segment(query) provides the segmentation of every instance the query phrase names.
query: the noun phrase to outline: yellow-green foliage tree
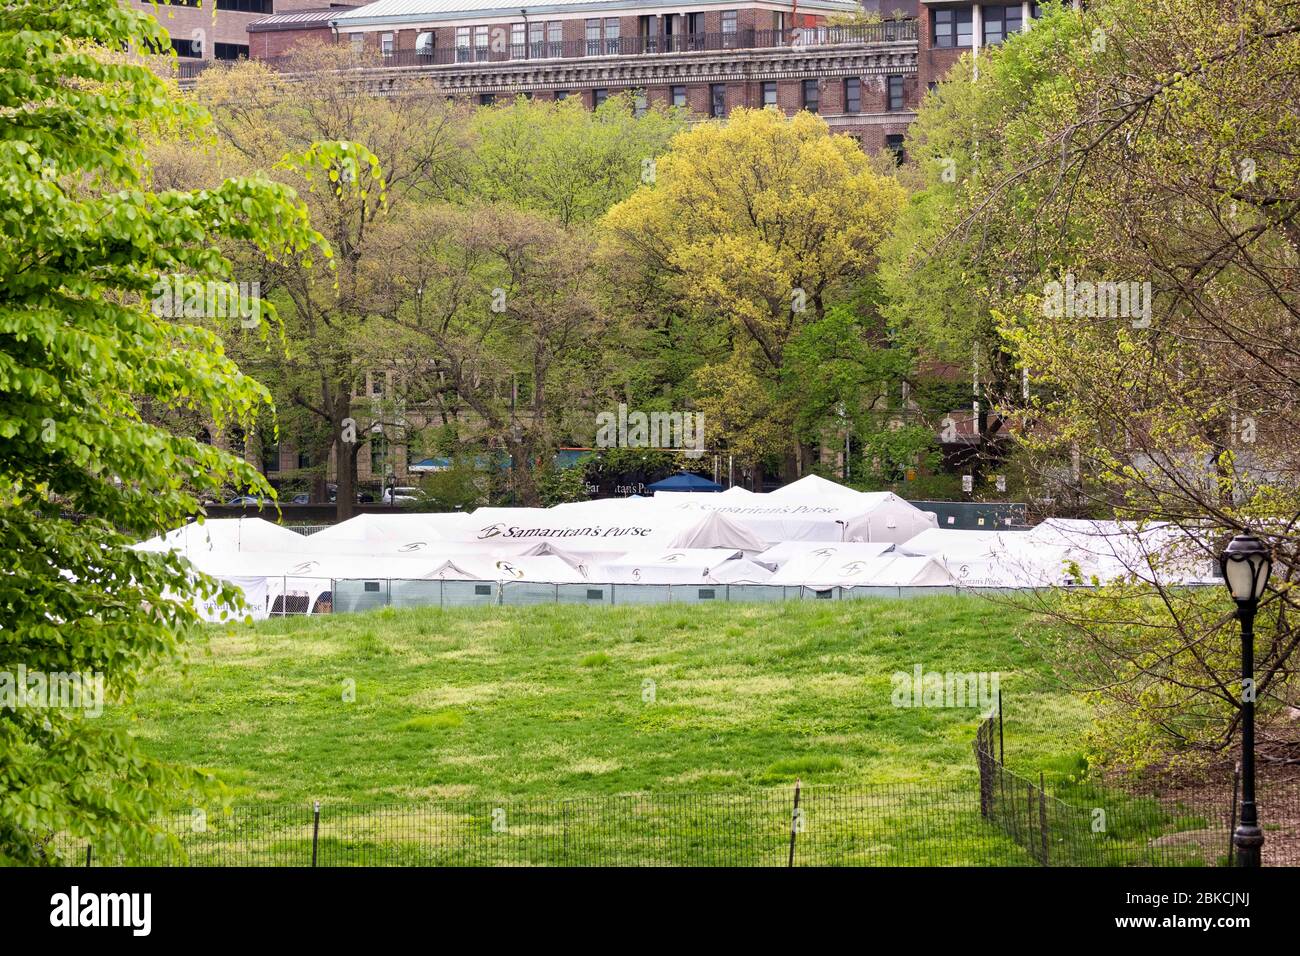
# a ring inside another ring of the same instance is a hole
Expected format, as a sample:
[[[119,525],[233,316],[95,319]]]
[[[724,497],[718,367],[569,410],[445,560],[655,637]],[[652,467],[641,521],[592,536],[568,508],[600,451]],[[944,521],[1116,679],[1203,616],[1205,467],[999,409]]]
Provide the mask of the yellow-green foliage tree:
[[[868,158],[850,137],[831,135],[824,120],[806,112],[789,119],[775,111],[738,109],[723,123],[705,123],[675,138],[668,153],[656,162],[651,181],[605,216],[604,258],[616,262],[628,289],[641,299],[655,299],[662,311],[677,310],[726,330],[722,354],[697,371],[698,407],[705,413],[712,442],[725,434],[731,449],[750,461],[776,456],[793,472],[801,450],[793,437],[794,403],[780,393],[787,344],[802,328],[825,317],[826,309],[873,269],[878,244],[887,233],[905,197],[899,183],[874,171]]]

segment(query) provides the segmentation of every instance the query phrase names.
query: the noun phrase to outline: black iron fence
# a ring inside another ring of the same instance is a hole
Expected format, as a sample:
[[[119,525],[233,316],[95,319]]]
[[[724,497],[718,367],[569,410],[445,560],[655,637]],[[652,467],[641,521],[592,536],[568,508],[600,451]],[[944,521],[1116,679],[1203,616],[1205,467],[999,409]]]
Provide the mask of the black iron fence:
[[[1230,862],[1231,817],[1217,805],[1078,788],[1067,801],[1038,782],[1008,771],[996,757],[989,722],[980,727],[980,784],[909,784],[857,787],[797,787],[739,793],[652,794],[398,804],[257,805],[182,811],[161,822],[152,852],[130,859],[112,849],[61,839],[48,845],[64,865],[231,866],[493,866],[1212,866]],[[1265,863],[1296,866],[1298,799],[1272,800],[1266,826]]]
[[[419,67],[598,57],[617,57],[777,48],[803,49],[824,46],[917,41],[916,20],[891,20],[878,23],[836,27],[810,27],[779,30],[746,30],[574,40],[540,40],[516,44],[487,42],[445,47],[424,46],[407,50],[393,50],[377,55],[358,54],[350,63],[352,69]],[[181,79],[188,79],[221,61],[176,59],[172,72]],[[303,67],[305,61],[298,56],[263,58],[257,61],[277,71],[292,72]]]
[[[1152,794],[1132,793],[1088,783],[1057,784],[1049,791],[1041,774],[1036,781],[1008,770],[1004,762],[1000,713],[981,722],[974,745],[979,774],[980,817],[1006,835],[1042,866],[1217,866],[1233,864],[1231,838],[1235,823],[1234,782],[1226,779],[1222,786]],[[1277,783],[1262,787],[1260,802],[1266,832],[1264,864],[1276,866],[1300,866],[1300,783]]]
[[[43,850],[63,865],[230,866],[494,866],[1230,866],[1235,804],[1232,786],[1148,796],[1069,782],[1052,787],[1006,769],[1000,713],[979,723],[974,743],[978,780],[869,786],[799,786],[744,792],[591,795],[563,799],[443,800],[426,804],[368,804],[260,805],[184,809],[158,822],[151,851],[129,857],[109,846],[91,846],[62,835],[40,839]],[[1266,784],[1261,791],[1265,865],[1300,865],[1300,784]]]
[[[741,793],[650,794],[582,797],[561,800],[447,801],[423,805],[343,804],[248,806],[177,813],[161,825],[154,853],[130,861],[110,849],[58,841],[61,861],[68,865],[237,866],[870,866],[1033,865],[1034,858],[1003,833],[981,821],[978,796],[971,786],[913,784],[896,786],[787,788]]]

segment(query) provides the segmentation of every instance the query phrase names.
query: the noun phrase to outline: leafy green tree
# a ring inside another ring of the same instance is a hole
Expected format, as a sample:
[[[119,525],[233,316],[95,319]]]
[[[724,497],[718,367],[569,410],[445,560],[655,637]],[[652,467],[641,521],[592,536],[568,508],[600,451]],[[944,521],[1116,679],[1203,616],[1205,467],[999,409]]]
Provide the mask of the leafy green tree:
[[[243,366],[271,389],[283,413],[282,433],[310,455],[317,499],[323,497],[327,466],[332,457],[337,481],[337,516],[343,520],[352,514],[358,459],[375,435],[405,441],[405,423],[398,409],[430,401],[438,383],[428,375],[403,373],[420,365],[420,356],[402,352],[374,331],[370,303],[375,285],[384,283],[393,265],[379,227],[418,213],[426,200],[450,196],[464,179],[465,120],[429,78],[407,77],[382,96],[356,91],[353,78],[340,68],[353,56],[347,45],[305,45],[294,50],[295,69],[305,75],[289,81],[254,60],[201,75],[195,95],[210,108],[217,137],[218,170],[260,173],[303,190],[313,219],[338,253],[338,269],[331,274],[249,249],[239,256],[241,276],[257,278],[267,296],[280,304],[285,325],[283,341],[269,345],[244,335],[233,342]],[[334,138],[363,145],[376,159],[372,168],[349,165],[331,172],[331,182],[348,182],[359,188],[306,191],[313,171],[281,162],[282,153]],[[366,381],[383,380],[378,402]]]
[[[792,435],[797,406],[779,390],[788,346],[802,328],[825,317],[827,308],[844,298],[874,267],[876,250],[903,201],[903,189],[895,179],[879,175],[854,141],[831,134],[824,120],[805,112],[789,119],[769,110],[738,109],[723,123],[700,124],[675,139],[669,152],[658,161],[656,179],[610,210],[605,219],[606,254],[626,277],[631,296],[655,303],[655,311],[687,315],[725,330],[723,349],[696,370],[699,409],[705,413],[711,441],[720,441],[752,462],[772,454],[783,456],[788,477],[805,451]]]
[[[979,76],[961,71],[928,102],[916,127],[917,153],[931,161],[958,157],[957,180],[936,182],[926,197],[947,210],[930,218],[935,246],[897,274],[920,277],[915,299],[955,288],[953,332],[994,345],[1012,386],[992,396],[1017,423],[1021,457],[1032,456],[1046,488],[1068,483],[1083,507],[1177,531],[1172,545],[1129,543],[1124,581],[1055,597],[1045,609],[1061,623],[1057,664],[1074,685],[1090,693],[1100,715],[1093,754],[1120,767],[1216,759],[1234,743],[1242,712],[1237,624],[1222,590],[1178,587],[1176,573],[1205,573],[1230,535],[1250,528],[1275,550],[1275,574],[1257,620],[1254,691],[1265,759],[1291,735],[1273,731],[1300,691],[1292,675],[1300,634],[1294,624],[1300,478],[1297,247],[1300,237],[1300,134],[1294,78],[1300,70],[1300,10],[1293,4],[1238,3],[1233,0],[1108,0],[1077,11],[1055,4],[1032,30],[980,55]],[[931,339],[943,316],[918,302],[897,316]]]
[[[129,699],[145,672],[180,656],[198,615],[177,593],[234,602],[238,591],[199,576],[178,556],[131,551],[130,541],[171,529],[199,511],[198,491],[226,485],[266,492],[257,471],[233,455],[144,421],[139,405],[196,411],[220,427],[249,422],[268,401],[267,391],[241,374],[216,337],[204,328],[171,319],[157,307],[158,283],[180,275],[188,296],[230,279],[230,264],[215,247],[227,241],[249,242],[281,258],[300,258],[322,243],[292,190],[261,177],[229,180],[199,192],[150,191],[141,136],[168,126],[201,127],[205,114],[120,50],[167,44],[167,35],[152,18],[112,0],[18,0],[0,8],[0,283],[0,551],[5,561],[0,593],[0,864],[54,862],[65,849],[90,842],[132,853],[153,840],[150,818],[168,800],[202,783],[199,775],[151,760],[130,736],[93,718],[93,709],[22,703],[15,687],[20,675],[83,675],[86,693],[101,679],[108,705]],[[335,144],[300,158],[320,169],[346,149]]]
[[[520,96],[513,103],[476,110],[469,125],[473,147],[464,199],[502,204],[545,215],[567,228],[594,221],[644,183],[654,181],[657,159],[667,148],[672,137],[685,128],[684,111],[653,107],[638,115],[631,94],[613,95],[595,111],[586,109],[577,97],[558,101],[530,100]]]

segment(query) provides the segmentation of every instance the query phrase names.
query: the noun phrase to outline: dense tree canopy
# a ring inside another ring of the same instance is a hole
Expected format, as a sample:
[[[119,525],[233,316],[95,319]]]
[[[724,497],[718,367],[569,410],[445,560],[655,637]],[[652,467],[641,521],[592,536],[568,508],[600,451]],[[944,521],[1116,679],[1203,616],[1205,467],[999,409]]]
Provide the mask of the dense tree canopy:
[[[99,687],[109,707],[129,697],[147,669],[178,656],[197,616],[193,607],[168,596],[194,590],[193,574],[178,556],[132,552],[129,542],[173,528],[198,511],[201,494],[223,486],[266,489],[254,467],[190,436],[168,432],[142,419],[140,405],[196,413],[219,428],[250,422],[269,399],[265,388],[240,373],[215,334],[159,308],[158,284],[180,282],[186,299],[231,279],[231,265],[218,249],[225,242],[250,243],[282,260],[330,252],[293,191],[260,175],[228,180],[195,192],[150,189],[141,133],[202,127],[206,114],[120,50],[167,42],[156,21],[113,0],[8,3],[0,11],[0,307],[0,551],[6,558],[0,581],[0,756],[0,862],[38,863],[87,840],[129,851],[151,838],[150,816],[199,777],[148,759],[124,732],[104,728],[86,699]],[[293,161],[324,174],[344,162],[365,162],[367,153],[336,142],[304,150]],[[16,695],[24,673],[32,690],[38,676],[82,692],[55,700]],[[229,603],[239,592],[200,578],[200,595]]]
[[[904,199],[902,186],[876,172],[857,144],[847,137],[830,135],[822,119],[802,111],[790,120],[772,110],[737,109],[725,123],[702,124],[674,139],[671,150],[657,162],[655,179],[610,211],[605,220],[608,257],[617,259],[627,282],[623,302],[647,310],[651,320],[673,310],[717,326],[728,336],[725,349],[697,371],[698,404],[709,420],[710,439],[725,438],[729,447],[750,460],[777,453],[796,466],[800,449],[790,441],[797,409],[779,389],[789,343],[809,323],[822,320],[833,302],[846,297],[871,268],[878,248]]]
[[[989,398],[1019,424],[1022,445],[1037,458],[1046,488],[1067,464],[1077,493],[1100,513],[1176,524],[1197,544],[1183,559],[1210,562],[1230,534],[1249,528],[1265,534],[1281,564],[1263,610],[1257,693],[1267,718],[1297,699],[1288,664],[1300,639],[1291,622],[1300,510],[1296,408],[1300,177],[1295,77],[1300,69],[1300,8],[1293,4],[1115,0],[1078,11],[1056,7],[1028,33],[981,55],[978,80],[968,65],[932,97],[913,133],[914,148],[931,181],[905,213],[925,242],[909,250],[898,236],[884,271],[896,319],[934,347],[962,350],[978,340],[998,355],[988,363],[1003,372]],[[1231,740],[1240,710],[1235,629],[1221,593],[1142,585],[1135,583],[1076,594],[1054,610],[1067,622],[1061,664],[1102,705],[1101,753],[1129,765],[1220,750]],[[923,300],[927,293],[951,303],[951,313]],[[1171,557],[1157,552],[1149,560],[1158,568]]]

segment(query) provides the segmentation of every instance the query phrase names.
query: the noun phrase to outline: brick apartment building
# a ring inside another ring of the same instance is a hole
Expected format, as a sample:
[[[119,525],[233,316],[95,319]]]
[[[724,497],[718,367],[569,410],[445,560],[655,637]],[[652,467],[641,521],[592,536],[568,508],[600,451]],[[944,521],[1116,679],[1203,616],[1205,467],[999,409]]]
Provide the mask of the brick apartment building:
[[[169,33],[172,47],[183,66],[182,76],[193,74],[199,64],[248,58],[252,55],[248,30],[249,25],[270,15],[334,7],[336,13],[361,4],[364,0],[351,0],[338,4],[331,4],[326,0],[201,0],[167,0],[158,0],[157,6],[147,0],[126,0],[126,5],[136,10],[154,15]]]

